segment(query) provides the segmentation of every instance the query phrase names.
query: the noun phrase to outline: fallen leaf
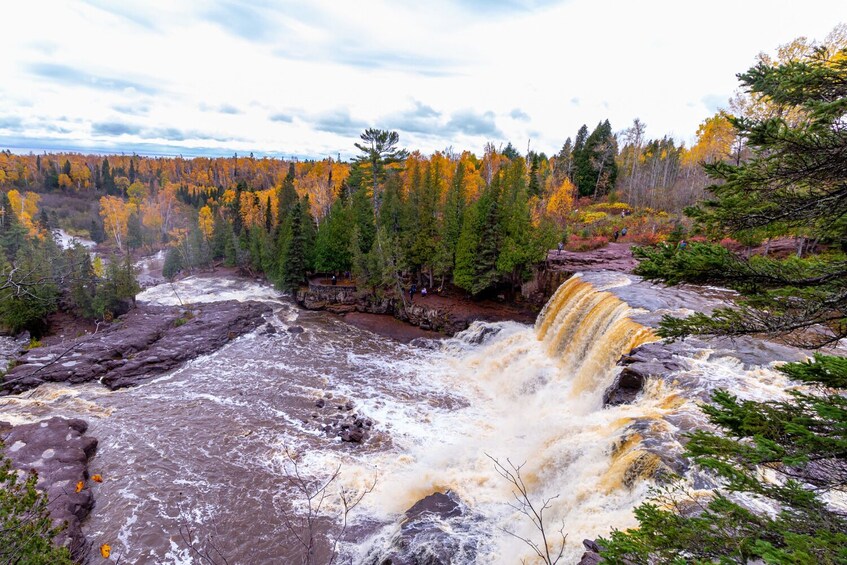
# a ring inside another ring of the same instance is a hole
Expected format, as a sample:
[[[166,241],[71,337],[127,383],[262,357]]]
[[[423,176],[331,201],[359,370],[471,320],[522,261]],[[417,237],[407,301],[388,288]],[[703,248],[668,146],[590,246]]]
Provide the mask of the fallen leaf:
[[[101,556],[105,558],[109,558],[111,552],[111,548],[109,544],[103,544],[99,547],[100,550]]]
[[[76,485],[76,491],[74,492],[79,493],[84,487],[84,481],[79,481]]]
[[[96,474],[91,477],[91,479],[94,481],[98,483],[102,483],[103,480],[101,475],[100,474]]]

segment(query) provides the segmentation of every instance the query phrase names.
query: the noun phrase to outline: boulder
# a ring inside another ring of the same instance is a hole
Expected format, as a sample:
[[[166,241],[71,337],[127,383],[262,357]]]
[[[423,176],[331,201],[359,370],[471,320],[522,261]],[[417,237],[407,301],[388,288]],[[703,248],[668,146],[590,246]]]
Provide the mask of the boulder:
[[[47,494],[50,515],[55,524],[67,523],[67,527],[54,539],[57,544],[67,546],[75,559],[82,558],[86,547],[85,540],[80,524],[87,516],[94,505],[92,486],[88,481],[88,461],[96,453],[97,439],[85,435],[88,425],[84,420],[55,417],[45,421],[16,426],[2,436],[5,447],[5,454],[10,460],[13,467],[25,472],[35,472],[38,476],[37,487]],[[77,485],[83,482],[83,488],[77,493]]]
[[[471,563],[476,562],[477,549],[472,540],[461,534],[468,530],[469,524],[477,519],[453,491],[433,493],[420,500],[405,512],[397,531],[389,541],[387,547],[372,550],[363,562],[369,565],[448,565],[454,563]]]
[[[186,361],[217,350],[231,340],[255,329],[264,322],[264,315],[271,312],[271,306],[262,303],[229,301],[204,304],[191,310],[175,307],[142,305],[98,333],[84,336],[55,345],[32,349],[17,359],[17,365],[8,372],[0,390],[0,394],[18,393],[35,387],[44,382],[62,382],[77,383],[99,380],[111,389],[132,386],[178,367]]]
[[[593,540],[584,539],[582,543],[586,550],[577,565],[597,565],[603,562],[600,552],[602,551],[602,547]]]
[[[611,406],[632,403],[643,388],[645,381],[649,378],[662,378],[687,368],[687,361],[675,355],[674,350],[661,341],[645,345],[635,349],[620,359],[618,365],[623,367],[610,386],[603,393],[603,406]]]

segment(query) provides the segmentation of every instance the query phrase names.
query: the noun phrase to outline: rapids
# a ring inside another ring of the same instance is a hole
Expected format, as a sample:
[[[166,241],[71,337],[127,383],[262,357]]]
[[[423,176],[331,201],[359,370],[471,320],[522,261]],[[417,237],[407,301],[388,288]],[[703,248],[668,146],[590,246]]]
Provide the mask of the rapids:
[[[581,540],[635,525],[631,509],[645,498],[661,463],[655,451],[678,452],[680,432],[704,423],[696,403],[718,385],[753,399],[780,395],[788,382],[769,367],[774,357],[754,363],[702,344],[678,352],[687,359],[686,369],[665,380],[650,382],[633,404],[602,408],[603,393],[616,376],[618,358],[636,346],[656,340],[648,325],[661,314],[713,307],[726,298],[726,292],[649,286],[629,275],[603,273],[569,279],[550,300],[533,327],[515,323],[478,324],[432,349],[403,345],[348,325],[329,313],[300,311],[286,298],[264,284],[239,279],[194,277],[146,289],[137,300],[160,304],[195,303],[222,300],[261,300],[275,307],[268,320],[277,332],[258,330],[143,386],[111,392],[99,385],[44,385],[23,395],[0,398],[0,418],[17,423],[57,416],[85,418],[100,444],[90,470],[106,479],[95,487],[96,505],[83,529],[94,546],[110,542],[113,554],[130,563],[194,563],[180,533],[187,525],[202,548],[212,543],[232,563],[296,563],[297,547],[283,522],[304,508],[286,477],[286,448],[298,453],[300,473],[325,479],[340,464],[341,476],[330,488],[363,489],[376,476],[376,487],[350,515],[351,525],[340,546],[342,563],[368,563],[387,551],[400,530],[399,518],[418,500],[436,491],[451,490],[469,510],[462,517],[432,519],[432,525],[463,547],[455,563],[516,563],[533,556],[527,546],[506,532],[538,540],[532,525],[506,504],[512,500],[510,486],[496,474],[490,456],[520,464],[533,502],[553,498],[547,516],[555,531],[562,523],[568,536],[564,563],[576,563],[582,552]],[[351,400],[357,412],[374,421],[374,430],[362,446],[351,445],[326,436],[315,418],[315,401],[323,397],[331,410]],[[331,496],[322,529],[337,512],[337,501]],[[688,476],[697,488],[708,488],[708,478]],[[296,324],[303,333],[286,331]]]

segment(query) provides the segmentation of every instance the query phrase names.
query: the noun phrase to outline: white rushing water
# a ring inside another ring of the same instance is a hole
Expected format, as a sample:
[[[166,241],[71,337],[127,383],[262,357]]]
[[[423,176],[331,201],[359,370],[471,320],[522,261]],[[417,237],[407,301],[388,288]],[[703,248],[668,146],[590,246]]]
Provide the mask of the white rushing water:
[[[286,448],[300,452],[300,470],[308,476],[325,477],[341,464],[341,479],[332,487],[363,488],[376,476],[376,486],[351,516],[351,529],[342,546],[342,562],[367,562],[390,546],[404,511],[428,494],[450,490],[468,507],[464,517],[433,521],[433,526],[468,550],[455,556],[455,563],[516,563],[533,557],[527,546],[502,530],[537,540],[535,528],[507,504],[513,500],[510,486],[496,472],[489,456],[519,464],[533,501],[552,500],[546,517],[568,534],[564,563],[574,563],[582,553],[581,540],[635,525],[631,509],[645,499],[660,463],[656,447],[670,453],[679,448],[678,433],[704,422],[696,404],[709,390],[726,386],[745,398],[767,398],[782,394],[786,379],[765,364],[748,364],[727,352],[700,347],[687,352],[685,369],[660,381],[650,382],[633,404],[602,408],[602,394],[617,373],[616,360],[634,346],[656,339],[631,317],[646,317],[650,308],[670,310],[690,300],[683,296],[635,310],[598,286],[623,293],[639,283],[629,276],[608,276],[589,282],[573,278],[552,298],[535,327],[514,323],[476,324],[435,351],[405,346],[353,327],[328,313],[300,311],[268,285],[242,279],[193,277],[147,289],[137,299],[158,305],[199,304],[225,300],[262,300],[274,306],[268,321],[276,332],[261,328],[180,369],[135,388],[110,393],[94,382],[81,386],[45,385],[22,396],[0,398],[1,418],[23,423],[55,415],[86,418],[100,444],[90,470],[107,478],[94,492],[98,503],[84,527],[94,546],[107,541],[128,562],[189,563],[193,559],[179,535],[180,524],[190,524],[201,544],[213,538],[231,563],[283,563],[295,560],[299,551],[282,522],[302,505],[285,478]],[[363,446],[348,445],[322,432],[321,419],[349,399],[358,413],[374,421],[373,431]],[[327,409],[315,409],[317,398],[327,398]],[[328,519],[338,507],[330,499]],[[294,324],[305,332],[289,333]]]

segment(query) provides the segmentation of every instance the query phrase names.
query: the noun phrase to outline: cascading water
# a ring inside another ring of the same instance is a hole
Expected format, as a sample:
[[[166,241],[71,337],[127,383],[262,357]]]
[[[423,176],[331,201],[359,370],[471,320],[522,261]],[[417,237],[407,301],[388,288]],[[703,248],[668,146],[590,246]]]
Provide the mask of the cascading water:
[[[432,369],[447,374],[446,381],[468,399],[469,407],[438,416],[440,420],[427,435],[413,438],[399,461],[382,460],[376,465],[382,472],[381,483],[368,500],[366,513],[401,512],[431,492],[450,490],[469,506],[476,522],[472,528],[458,528],[460,522],[470,520],[466,515],[438,526],[462,538],[461,547],[471,547],[469,562],[516,562],[532,556],[527,547],[503,529],[530,540],[539,537],[528,520],[505,505],[512,500],[510,486],[495,473],[490,456],[520,464],[526,462],[521,472],[535,503],[556,496],[548,513],[549,525],[564,523],[569,542],[566,562],[573,562],[581,551],[580,540],[608,532],[610,526],[632,526],[631,508],[643,497],[647,484],[633,485],[631,465],[642,456],[635,443],[613,450],[623,429],[656,400],[650,397],[637,405],[601,410],[602,393],[614,378],[616,360],[636,346],[657,339],[649,329],[629,319],[630,308],[612,294],[599,291],[577,276],[562,285],[544,308],[534,328],[512,323],[477,324],[445,345],[446,353]],[[372,546],[354,556],[354,561],[376,562],[397,543],[398,527],[391,524],[366,544]],[[472,346],[485,334],[494,334],[484,345]],[[652,470],[642,462],[642,475]],[[626,481],[636,488],[622,488]]]
[[[300,452],[301,472],[320,478],[341,464],[342,476],[336,486],[361,487],[377,476],[376,488],[356,510],[342,548],[342,562],[373,563],[391,551],[403,529],[398,520],[412,505],[433,492],[451,491],[466,507],[462,515],[431,516],[416,551],[422,555],[448,538],[454,543],[453,563],[516,563],[533,556],[526,546],[502,530],[538,541],[533,525],[506,505],[512,498],[510,486],[498,476],[488,455],[519,464],[533,501],[556,497],[545,515],[555,531],[562,523],[569,538],[564,563],[575,563],[582,551],[580,541],[636,524],[631,509],[645,498],[653,477],[664,464],[658,455],[678,449],[678,433],[703,423],[695,401],[714,386],[730,386],[743,397],[772,397],[786,386],[785,378],[767,368],[703,349],[691,352],[686,367],[663,380],[649,381],[634,403],[602,409],[603,391],[615,378],[617,359],[634,347],[657,339],[649,329],[632,320],[646,315],[582,277],[570,278],[551,298],[534,327],[514,323],[476,324],[435,351],[400,345],[348,325],[326,313],[298,311],[267,286],[219,277],[190,279],[152,287],[138,301],[156,304],[205,303],[223,299],[254,299],[273,303],[275,311],[268,320],[276,332],[258,330],[172,373],[135,388],[109,392],[97,384],[45,385],[26,394],[0,398],[0,418],[22,423],[57,415],[86,418],[101,445],[90,469],[107,480],[97,487],[95,508],[84,527],[92,544],[107,543],[128,562],[191,563],[191,553],[179,540],[179,523],[189,522],[201,543],[212,535],[229,562],[272,563],[297,561],[297,546],[283,524],[286,515],[299,505],[281,471],[287,447]],[[374,420],[374,434],[360,447],[343,444],[322,431],[328,413],[342,414],[345,399],[353,400],[357,412]],[[633,295],[650,294],[664,312],[670,302],[690,303],[677,289],[633,288],[635,279],[615,274],[613,283]],[[314,401],[328,399],[319,414]],[[287,332],[295,322],[304,332]]]

